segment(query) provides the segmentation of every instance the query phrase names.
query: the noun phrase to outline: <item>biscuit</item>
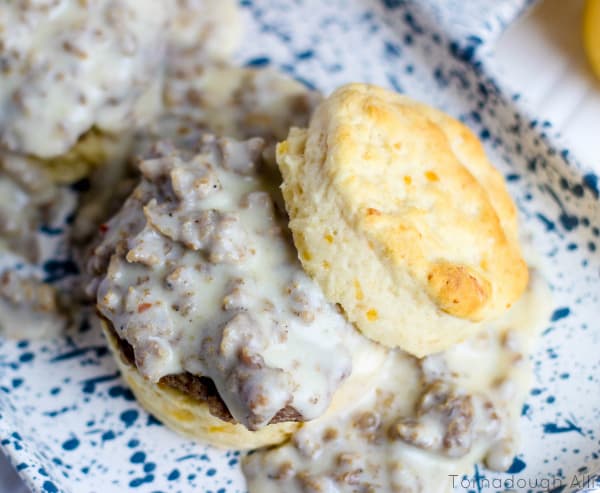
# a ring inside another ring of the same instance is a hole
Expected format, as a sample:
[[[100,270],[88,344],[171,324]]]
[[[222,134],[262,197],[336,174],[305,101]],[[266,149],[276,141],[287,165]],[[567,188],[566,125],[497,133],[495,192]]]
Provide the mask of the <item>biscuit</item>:
[[[495,318],[504,312],[520,297],[528,282],[528,269],[521,255],[518,239],[516,211],[500,174],[492,167],[476,137],[462,124],[441,112],[388,90],[365,84],[350,84],[337,90],[317,108],[308,129],[292,128],[287,140],[277,146],[277,160],[284,179],[282,188],[294,238],[303,267],[319,283],[329,300],[340,304],[349,318],[367,336],[387,346],[401,348],[419,357],[442,350],[468,337],[483,326],[482,321]]]
[[[96,169],[102,167],[112,161],[122,162],[126,159],[131,147],[131,139],[128,135],[116,136],[102,132],[94,128],[81,136],[73,147],[66,153],[53,158],[41,159],[31,156],[26,157],[31,163],[47,170],[55,183],[62,184],[70,184],[88,176]]]
[[[141,375],[134,366],[127,362],[121,355],[117,339],[105,320],[101,320],[103,331],[122,376],[140,404],[157,419],[182,436],[221,448],[228,449],[246,450],[280,443],[287,439],[301,424],[294,422],[286,422],[269,425],[257,431],[250,431],[241,424],[224,421],[212,415],[207,403],[189,397],[180,390],[152,382]]]

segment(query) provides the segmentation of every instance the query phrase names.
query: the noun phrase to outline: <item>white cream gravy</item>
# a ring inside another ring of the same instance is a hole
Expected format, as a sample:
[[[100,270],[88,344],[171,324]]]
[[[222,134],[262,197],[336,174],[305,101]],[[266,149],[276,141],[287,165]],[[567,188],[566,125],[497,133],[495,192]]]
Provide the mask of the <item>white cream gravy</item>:
[[[241,142],[205,136],[196,153],[179,152],[167,146],[157,146],[154,156],[141,162],[142,181],[117,215],[106,226],[105,238],[94,250],[90,267],[100,275],[97,298],[99,311],[111,322],[118,335],[133,345],[138,371],[155,383],[163,376],[185,371],[212,379],[233,417],[252,430],[267,425],[279,410],[291,405],[306,421],[322,415],[328,408],[334,393],[355,367],[358,375],[383,358],[383,351],[359,335],[302,270],[287,227],[276,180],[261,168],[262,139]]]
[[[531,370],[528,356],[535,338],[549,313],[547,288],[540,276],[533,271],[530,286],[521,300],[501,319],[473,338],[445,352],[419,360],[399,351],[390,351],[385,364],[364,389],[363,396],[352,405],[306,424],[286,443],[278,447],[259,450],[245,458],[243,466],[250,493],[326,493],[350,492],[439,493],[452,491],[452,476],[471,472],[474,462],[483,461],[492,469],[506,471],[518,449],[518,421],[522,404],[530,386]]]

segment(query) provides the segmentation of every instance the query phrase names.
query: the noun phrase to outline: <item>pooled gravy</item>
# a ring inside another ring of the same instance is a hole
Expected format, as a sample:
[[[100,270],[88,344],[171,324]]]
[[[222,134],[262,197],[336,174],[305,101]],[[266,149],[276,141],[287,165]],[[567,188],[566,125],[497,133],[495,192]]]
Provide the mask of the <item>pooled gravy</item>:
[[[78,138],[94,126],[109,133],[116,133],[149,123],[160,112],[164,78],[169,59],[181,52],[207,57],[227,56],[233,49],[238,37],[236,4],[228,0],[93,0],[37,0],[33,1],[4,1],[0,10],[0,70],[2,74],[0,89],[0,145],[12,151],[47,158],[64,154],[75,144]]]
[[[4,80],[0,88],[0,133],[2,145],[11,150],[43,157],[51,157],[67,152],[79,136],[96,124],[100,128],[110,131],[118,131],[156,113],[154,106],[158,99],[160,80],[156,81],[165,48],[162,34],[167,28],[167,6],[164,1],[142,2],[135,0],[120,0],[85,2],[74,0],[46,0],[33,2],[4,2],[0,14],[1,65]]]
[[[7,249],[18,254],[28,260],[34,262],[39,260],[40,246],[36,233],[39,226],[51,219],[53,208],[60,202],[59,189],[52,182],[51,177],[47,171],[33,164],[28,158],[14,154],[0,152],[0,252]]]
[[[155,383],[164,376],[184,372],[210,377],[235,420],[255,430],[269,423],[278,411],[289,405],[308,421],[326,412],[334,393],[355,367],[357,374],[366,371],[383,352],[360,336],[301,269],[283,213],[276,181],[261,166],[262,138],[242,142],[205,135],[197,152],[178,151],[166,145],[157,145],[153,156],[139,163],[143,179],[117,215],[105,227],[104,240],[94,249],[90,268],[100,276],[97,291],[98,309],[112,324],[117,334],[133,347],[138,371]]]
[[[237,67],[223,62],[214,62],[207,64],[203,61],[181,56],[174,58],[171,62],[165,84],[164,101],[165,111],[153,123],[147,131],[150,139],[163,138],[177,139],[188,138],[199,131],[205,131],[238,139],[261,137],[271,145],[285,139],[290,127],[307,125],[312,111],[321,100],[321,96],[318,92],[310,90],[298,82],[272,69],[257,69]]]
[[[475,337],[445,352],[419,360],[399,351],[390,351],[384,364],[354,405],[327,415],[304,425],[288,442],[278,447],[259,450],[245,458],[243,466],[250,493],[293,492],[310,493],[358,492],[431,493],[452,491],[452,478],[470,472],[473,464],[482,460],[489,468],[501,471],[508,469],[518,448],[517,424],[522,404],[530,384],[530,363],[527,356],[540,326],[546,319],[547,294],[544,282],[534,273],[528,291],[506,316]]]
[[[0,277],[0,333],[4,336],[20,339],[29,338],[55,337],[63,331],[67,323],[67,318],[63,313],[58,304],[58,294],[53,287],[34,278],[22,276],[13,271],[5,271]]]
[[[10,153],[0,153],[0,335],[9,337],[24,338],[54,337],[61,333],[67,324],[67,317],[57,302],[58,294],[55,288],[44,283],[30,272],[26,273],[16,267],[15,264],[36,263],[44,256],[45,244],[38,231],[41,226],[55,223],[60,216],[72,205],[69,197],[61,193],[59,187],[55,186],[46,170],[37,166],[29,158]]]

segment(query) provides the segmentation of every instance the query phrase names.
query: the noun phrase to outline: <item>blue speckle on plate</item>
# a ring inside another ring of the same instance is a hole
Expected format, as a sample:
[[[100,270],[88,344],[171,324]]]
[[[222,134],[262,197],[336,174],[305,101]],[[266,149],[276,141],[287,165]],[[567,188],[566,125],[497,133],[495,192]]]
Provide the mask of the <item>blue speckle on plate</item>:
[[[79,269],[73,260],[50,260],[44,263],[43,268],[46,274],[44,281],[50,283],[52,283],[63,279],[66,277],[75,275],[79,273]]]
[[[69,451],[75,450],[80,444],[80,441],[75,437],[73,437],[63,442],[62,447],[64,450]]]
[[[49,493],[58,493],[59,490],[53,482],[48,480],[45,480],[43,484],[43,491]]]
[[[506,472],[510,474],[516,474],[522,472],[526,467],[526,465],[524,461],[517,457],[515,457],[510,467]]]
[[[131,456],[130,461],[132,463],[142,463],[144,462],[146,458],[146,454],[141,451],[137,451],[139,452],[136,452]]]
[[[261,56],[263,57],[258,57],[250,60],[246,62],[246,66],[251,67],[257,68],[260,67],[264,67],[270,64],[270,58],[265,56]]]
[[[130,481],[129,486],[136,488],[146,483],[150,483],[154,481],[154,475],[150,474],[140,478],[136,478]]]
[[[574,432],[584,435],[582,429],[573,422],[567,419],[564,425],[560,425],[556,423],[545,423],[543,426],[544,433],[551,434],[556,434]]]
[[[557,308],[553,313],[551,317],[551,322],[555,322],[562,319],[567,317],[570,313],[570,308],[568,307],[560,307],[562,308]]]
[[[129,410],[122,412],[120,416],[121,421],[125,424],[126,428],[132,426],[139,416],[139,412],[135,409],[129,409]]]
[[[115,433],[111,430],[104,432],[101,437],[103,441],[114,440],[116,437]]]
[[[19,356],[19,361],[22,363],[26,363],[31,362],[34,358],[35,357],[34,353],[30,352],[25,352]]]

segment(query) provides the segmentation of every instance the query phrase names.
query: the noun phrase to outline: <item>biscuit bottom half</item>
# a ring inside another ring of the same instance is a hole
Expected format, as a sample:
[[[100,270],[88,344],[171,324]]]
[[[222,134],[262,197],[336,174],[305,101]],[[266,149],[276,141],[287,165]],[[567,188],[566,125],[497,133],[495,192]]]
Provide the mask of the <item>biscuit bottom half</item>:
[[[284,441],[301,426],[297,422],[286,422],[271,424],[257,431],[250,431],[241,424],[226,422],[211,414],[208,403],[191,397],[179,390],[160,383],[153,383],[142,376],[133,365],[126,361],[122,354],[117,338],[106,320],[101,320],[103,332],[123,378],[134,394],[141,406],[169,428],[185,437],[221,448],[232,449],[252,449],[264,446],[278,444]]]

